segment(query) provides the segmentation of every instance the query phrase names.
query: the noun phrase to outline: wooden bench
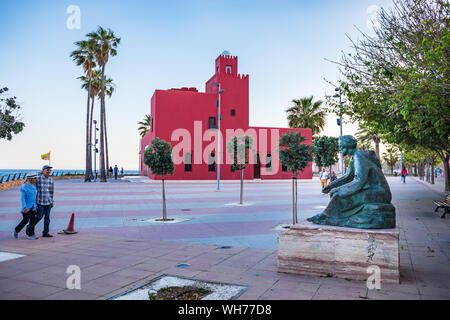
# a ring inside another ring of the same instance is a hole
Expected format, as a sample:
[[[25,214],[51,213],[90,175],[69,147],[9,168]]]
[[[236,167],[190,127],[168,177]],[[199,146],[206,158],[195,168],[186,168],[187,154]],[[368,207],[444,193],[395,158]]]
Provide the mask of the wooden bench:
[[[441,218],[445,218],[446,213],[447,214],[450,214],[450,192],[442,203],[442,201],[435,200],[433,201],[436,206],[435,212],[438,212],[439,207],[444,209],[444,211],[442,215]]]

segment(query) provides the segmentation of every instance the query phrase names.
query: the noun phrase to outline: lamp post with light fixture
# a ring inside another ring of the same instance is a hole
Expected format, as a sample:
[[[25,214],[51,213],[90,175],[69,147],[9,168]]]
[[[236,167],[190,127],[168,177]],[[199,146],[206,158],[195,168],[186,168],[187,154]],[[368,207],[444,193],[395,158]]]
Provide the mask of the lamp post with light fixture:
[[[221,142],[220,138],[221,134],[221,125],[220,127],[221,119],[221,109],[220,96],[224,91],[225,90],[221,89],[221,84],[214,81],[213,80],[213,84],[218,87],[218,101],[217,105],[218,109],[218,117],[217,115],[218,121],[218,134],[217,139],[218,143],[217,154],[217,189],[219,192],[220,188],[220,160]]]
[[[98,121],[94,120],[93,121],[95,127],[94,134],[94,169],[94,182],[96,182],[97,176],[96,159],[96,155],[98,152],[97,146],[98,140],[96,137],[96,133],[99,129],[97,127],[97,122]]]
[[[334,95],[333,98],[339,98],[340,112],[340,117],[338,120],[337,118],[337,122],[340,127],[340,138],[342,138],[342,131],[343,133],[342,124],[342,107],[341,92],[341,88],[339,87],[340,88],[335,88],[335,91],[339,92]],[[342,151],[340,151],[341,165],[341,177],[344,173],[344,161]]]

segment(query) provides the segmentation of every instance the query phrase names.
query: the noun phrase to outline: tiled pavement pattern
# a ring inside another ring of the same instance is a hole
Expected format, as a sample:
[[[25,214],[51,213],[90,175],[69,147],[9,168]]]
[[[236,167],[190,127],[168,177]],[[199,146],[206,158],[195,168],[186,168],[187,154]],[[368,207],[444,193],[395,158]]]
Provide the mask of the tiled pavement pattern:
[[[141,221],[161,216],[161,185],[157,182],[148,183],[128,182],[85,184],[79,181],[56,181],[55,207],[52,211],[51,233],[56,237],[26,240],[22,231],[18,240],[12,238],[12,230],[19,220],[19,193],[17,187],[0,193],[0,251],[28,254],[24,257],[0,263],[0,299],[105,299],[137,286],[162,274],[182,275],[202,279],[237,283],[251,286],[239,299],[450,299],[450,232],[448,219],[440,219],[434,212],[433,199],[442,198],[444,194],[411,177],[406,184],[401,184],[399,178],[389,178],[401,234],[401,285],[382,284],[381,290],[368,290],[364,281],[348,281],[343,279],[284,274],[276,272],[276,238],[280,231],[271,230],[274,226],[291,221],[291,181],[246,182],[244,200],[250,205],[241,207],[235,205],[239,196],[239,182],[223,182],[220,192],[215,191],[215,182],[192,183],[170,182],[166,183],[168,216],[191,219],[177,224],[150,223]],[[328,196],[321,195],[319,181],[299,181],[299,218],[310,216],[320,211],[328,202]],[[81,290],[66,290],[66,267],[77,264],[81,269]],[[75,228],[79,233],[75,235],[59,235],[55,232],[67,227],[71,212],[75,212]],[[189,263],[191,267],[183,269],[175,267],[180,263]],[[41,221],[36,230],[39,237],[42,226]],[[226,250],[220,246],[232,246]]]

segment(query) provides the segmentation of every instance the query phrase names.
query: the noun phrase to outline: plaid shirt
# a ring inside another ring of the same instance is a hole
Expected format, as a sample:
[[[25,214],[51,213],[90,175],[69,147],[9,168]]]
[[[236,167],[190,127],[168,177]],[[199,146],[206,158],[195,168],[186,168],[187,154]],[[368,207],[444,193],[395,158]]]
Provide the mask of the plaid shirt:
[[[45,178],[45,176],[44,175],[40,175],[37,179],[36,181],[37,195],[36,201],[38,205],[49,205],[53,203],[54,202],[53,198],[54,192],[54,183],[53,179],[49,178]]]

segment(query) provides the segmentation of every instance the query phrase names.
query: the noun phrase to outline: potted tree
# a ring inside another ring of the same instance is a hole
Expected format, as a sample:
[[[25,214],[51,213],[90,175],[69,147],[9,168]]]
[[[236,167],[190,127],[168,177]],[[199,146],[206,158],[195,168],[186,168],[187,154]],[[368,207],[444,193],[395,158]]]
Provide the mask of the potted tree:
[[[240,170],[240,200],[239,204],[242,205],[243,203],[243,191],[244,169],[248,166],[249,162],[249,151],[252,147],[253,143],[252,137],[247,135],[243,136],[238,136],[234,137],[228,141],[227,146],[227,152],[231,155],[233,159],[233,163],[231,167],[232,172]]]
[[[285,134],[280,137],[279,146],[278,150],[281,163],[293,174],[292,181],[292,199],[293,203],[292,220],[295,225],[298,221],[297,216],[297,177],[298,171],[303,171],[312,160],[312,150],[311,146],[304,144],[306,138],[299,132],[297,133],[292,131]]]
[[[174,164],[172,158],[172,148],[170,144],[164,140],[155,137],[152,141],[151,145],[146,147],[144,154],[144,162],[151,170],[154,175],[160,175],[162,180],[163,213],[163,218],[158,220],[163,221],[169,221],[174,219],[167,219],[166,206],[165,194],[164,177],[169,174],[173,175],[174,171]]]

